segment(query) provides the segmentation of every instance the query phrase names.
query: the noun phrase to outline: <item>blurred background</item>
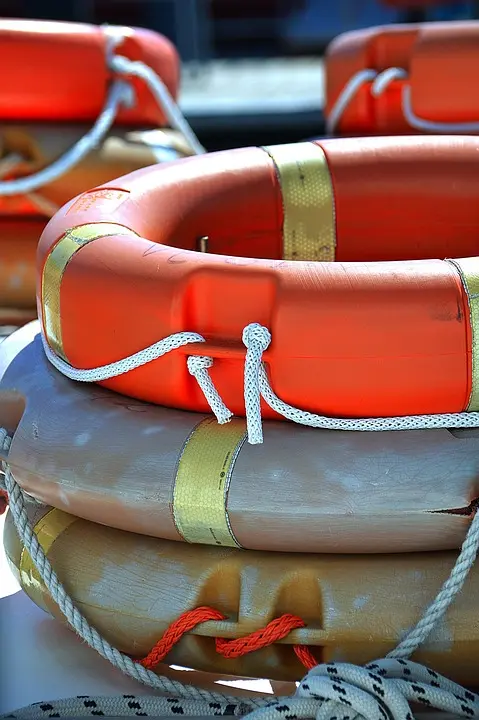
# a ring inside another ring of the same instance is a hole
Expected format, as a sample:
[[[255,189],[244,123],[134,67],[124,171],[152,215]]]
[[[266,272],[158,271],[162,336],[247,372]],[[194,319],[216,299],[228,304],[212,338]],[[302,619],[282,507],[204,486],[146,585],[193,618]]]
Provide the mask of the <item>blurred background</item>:
[[[79,21],[98,24],[105,23],[146,27],[163,33],[176,44],[183,62],[183,71],[180,106],[201,141],[210,150],[250,145],[297,141],[309,136],[320,136],[324,131],[322,112],[324,92],[322,56],[332,38],[342,32],[379,24],[479,18],[479,0],[338,0],[0,0],[0,15],[5,17]]]

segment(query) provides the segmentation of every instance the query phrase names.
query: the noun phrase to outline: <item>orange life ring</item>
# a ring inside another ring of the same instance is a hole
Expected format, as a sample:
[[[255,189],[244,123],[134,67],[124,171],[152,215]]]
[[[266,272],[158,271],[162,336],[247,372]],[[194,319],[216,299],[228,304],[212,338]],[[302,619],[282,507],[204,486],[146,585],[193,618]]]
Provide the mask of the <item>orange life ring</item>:
[[[479,21],[459,21],[383,26],[345,33],[333,40],[327,51],[325,60],[326,82],[326,101],[325,114],[330,132],[347,135],[402,134],[422,132],[456,132],[479,133],[479,105],[471,89],[479,72]]]
[[[173,99],[177,96],[179,80],[179,59],[173,44],[164,37],[152,31],[137,28],[101,27],[79,23],[7,20],[0,20],[0,64],[9,71],[4,73],[0,100],[0,117],[2,121],[49,122],[92,122],[99,116],[113,75],[107,64],[107,54],[110,49],[132,60],[145,62],[162,79]],[[118,124],[143,127],[157,127],[166,124],[166,116],[142,80],[132,79],[137,101],[134,107],[120,109],[117,119]]]
[[[38,249],[38,306],[49,351],[75,368],[93,368],[121,360],[181,330],[200,333],[207,342],[194,342],[102,383],[121,393],[171,407],[210,412],[210,405],[187,368],[186,354],[214,358],[211,376],[231,412],[245,415],[243,328],[254,322],[269,328],[273,340],[263,357],[272,388],[283,401],[314,413],[355,418],[454,412],[479,409],[477,239],[479,223],[475,199],[479,188],[479,139],[470,137],[336,139],[331,141],[220,152],[143,169],[74,198],[57,213],[43,232]],[[447,261],[431,258],[470,255],[470,259]],[[264,417],[278,417],[270,407],[263,407]],[[206,235],[203,247],[210,252],[194,252]]]

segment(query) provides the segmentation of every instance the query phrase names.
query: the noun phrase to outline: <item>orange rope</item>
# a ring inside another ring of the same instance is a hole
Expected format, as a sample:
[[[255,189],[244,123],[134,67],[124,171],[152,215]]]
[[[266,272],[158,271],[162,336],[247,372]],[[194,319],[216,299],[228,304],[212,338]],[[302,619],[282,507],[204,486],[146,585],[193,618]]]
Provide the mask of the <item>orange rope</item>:
[[[216,638],[216,651],[226,658],[236,658],[271,645],[284,638],[294,629],[305,627],[304,621],[299,617],[289,614],[285,614],[268,623],[265,627],[255,631],[244,637],[231,640]],[[144,659],[136,661],[147,669],[152,669],[164,659],[184,634],[190,631],[200,624],[212,620],[222,620],[227,619],[220,612],[207,606],[202,606],[184,613],[170,625],[162,637]],[[294,651],[300,661],[308,670],[316,666],[317,662],[307,646],[295,645]]]
[[[291,614],[285,614],[268,623],[265,627],[255,631],[244,637],[231,640],[216,638],[216,651],[226,658],[237,658],[271,645],[286,637],[294,629],[305,627],[304,621],[300,618]],[[146,657],[136,662],[148,669],[152,669],[165,658],[182,637],[201,623],[213,620],[222,620],[227,619],[220,612],[207,606],[202,606],[184,613],[168,627],[162,637],[155,645]],[[317,662],[309,648],[303,645],[295,645],[293,649],[300,662],[309,670],[316,666]],[[8,494],[0,489],[0,515],[5,512],[8,502]]]

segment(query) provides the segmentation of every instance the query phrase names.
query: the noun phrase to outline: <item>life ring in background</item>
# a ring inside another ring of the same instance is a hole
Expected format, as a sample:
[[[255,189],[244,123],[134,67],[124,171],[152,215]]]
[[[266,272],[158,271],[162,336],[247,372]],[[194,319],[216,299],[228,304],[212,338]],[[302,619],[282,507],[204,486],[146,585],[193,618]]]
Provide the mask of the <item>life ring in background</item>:
[[[311,553],[397,553],[454,549],[460,547],[473,519],[479,493],[479,430],[422,430],[376,433],[334,432],[269,421],[264,424],[265,444],[253,447],[247,442],[245,421],[239,418],[220,426],[214,417],[154,406],[122,396],[92,384],[78,384],[67,379],[48,362],[43,351],[38,321],[12,334],[0,347],[0,424],[14,433],[7,460],[17,482],[27,493],[42,502],[103,525],[170,540],[261,550]]]
[[[460,412],[479,408],[476,299],[479,170],[479,138],[446,136],[429,138],[418,137],[347,139],[225,151],[143,169],[71,199],[52,219],[41,236],[38,252],[38,308],[49,354],[75,369],[91,369],[124,360],[164,339],[174,337],[169,352],[139,367],[120,370],[100,383],[123,394],[169,407],[209,413],[212,406],[188,369],[187,358],[195,355],[213,359],[211,379],[232,414],[245,416],[243,330],[255,322],[270,331],[272,340],[262,355],[269,384],[280,400],[304,411],[342,418],[400,416]],[[177,332],[197,333],[180,347],[173,347]],[[262,417],[278,419],[276,411],[265,404]]]
[[[325,58],[326,88],[325,116],[329,133],[340,135],[369,135],[423,133],[479,133],[479,104],[472,89],[479,71],[479,21],[460,21],[389,25],[344,33],[335,38],[328,47]]]
[[[334,555],[254,552],[204,546],[191,546],[129,533],[92,523],[54,509],[30,506],[31,518],[38,539],[66,591],[90,623],[108,641],[137,660],[144,660],[170,625],[186,612],[201,608],[206,622],[200,622],[181,638],[164,659],[169,664],[234,675],[298,681],[306,672],[295,651],[295,647],[305,648],[319,664],[337,661],[361,665],[387,655],[415,624],[450,573],[457,553],[413,553],[405,555]],[[472,567],[466,585],[435,632],[414,655],[415,662],[423,663],[459,683],[470,686],[477,684],[476,658],[479,651],[479,633],[475,622],[479,584],[479,567]],[[62,620],[61,613],[40,579],[27,551],[22,547],[9,512],[6,518],[4,541],[8,561],[22,588],[38,606]],[[242,638],[285,616],[296,618],[296,627],[279,641],[257,650],[250,642],[249,651],[221,641]],[[153,660],[149,667],[162,673]]]
[[[0,321],[21,311],[35,316],[35,251],[42,229],[58,208],[78,193],[144,166],[194,154],[198,148],[174,124],[179,112],[175,104],[179,79],[179,59],[175,49],[165,37],[146,30],[112,27],[104,28],[72,23],[0,20],[0,57],[9,71],[0,93],[0,265],[3,275],[0,284]],[[167,101],[166,105],[159,102],[144,79],[124,73],[125,96],[131,90],[131,108],[123,101],[107,106],[119,76],[111,65],[119,55],[124,61],[155,76]],[[97,142],[68,162],[72,148],[86,146],[92,127],[102,115],[104,120]]]

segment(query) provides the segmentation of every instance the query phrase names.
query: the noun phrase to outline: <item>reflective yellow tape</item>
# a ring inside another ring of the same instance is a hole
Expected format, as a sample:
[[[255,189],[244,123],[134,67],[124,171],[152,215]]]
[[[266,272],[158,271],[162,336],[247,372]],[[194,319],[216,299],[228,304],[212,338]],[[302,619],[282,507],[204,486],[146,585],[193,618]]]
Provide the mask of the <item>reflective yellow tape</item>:
[[[479,258],[474,258],[448,260],[449,264],[455,267],[459,274],[468,299],[470,320],[472,352],[471,359],[471,390],[468,404],[466,411],[471,412],[479,411]]]
[[[237,418],[224,425],[218,425],[216,418],[207,418],[196,426],[185,443],[178,465],[173,493],[173,514],[176,528],[186,542],[198,544],[214,544],[219,546],[240,547],[230,526],[227,509],[227,497],[231,479],[237,457],[246,439],[246,422]]]
[[[51,548],[54,543],[64,531],[79,518],[56,509],[51,509],[48,513],[41,518],[34,528],[34,533],[45,555],[48,555]],[[21,554],[19,566],[20,581],[21,585],[32,600],[38,605],[47,611],[44,601],[44,597],[46,589],[43,583],[30,555],[27,550],[23,547]]]
[[[270,155],[275,164],[282,192],[284,216],[283,229],[283,258],[287,260],[335,261],[336,241],[334,195],[332,182],[325,154],[321,147],[311,142],[279,145],[262,148]]]
[[[67,266],[73,257],[82,247],[99,238],[115,235],[127,235],[138,236],[134,232],[121,225],[109,223],[92,223],[69,229],[57,242],[51,249],[46,259],[42,275],[41,297],[44,329],[47,341],[51,348],[59,356],[66,360],[63,347],[60,306],[60,291],[62,279]]]

